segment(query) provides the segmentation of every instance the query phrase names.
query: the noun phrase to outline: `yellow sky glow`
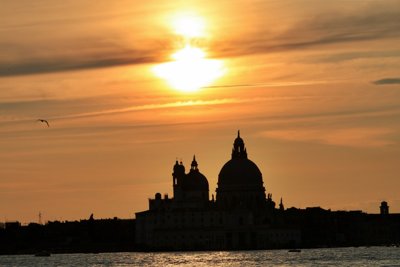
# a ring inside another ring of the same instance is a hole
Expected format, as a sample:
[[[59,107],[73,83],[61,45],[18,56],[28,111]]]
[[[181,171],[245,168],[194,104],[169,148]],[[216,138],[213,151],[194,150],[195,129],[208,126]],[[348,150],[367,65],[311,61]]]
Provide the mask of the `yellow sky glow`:
[[[399,180],[400,136],[400,19],[400,0],[346,2],[313,0],[281,1],[238,0],[234,1],[100,1],[94,6],[91,0],[63,1],[40,0],[40,4],[26,5],[26,1],[1,1],[0,14],[0,222],[16,220],[34,223],[40,210],[43,220],[80,220],[94,214],[95,218],[131,218],[135,212],[147,210],[149,198],[157,192],[172,194],[171,172],[177,157],[188,167],[195,153],[201,171],[208,179],[211,194],[215,194],[220,169],[231,157],[232,144],[239,128],[246,144],[248,156],[261,170],[266,191],[278,202],[282,196],[285,207],[305,208],[318,206],[334,210],[357,209],[378,214],[381,200],[389,202],[391,213],[400,212]],[[49,120],[50,127],[37,123],[38,118]]]
[[[175,33],[181,36],[188,38],[203,37],[205,34],[205,24],[204,19],[196,15],[192,14],[179,14],[181,15],[176,15],[172,22],[172,26]]]
[[[203,49],[194,46],[190,44],[192,38],[197,38],[205,35],[205,24],[203,19],[199,16],[187,14],[183,16],[178,16],[173,20],[172,24],[174,32],[185,39],[185,44],[183,48],[175,52],[171,57],[174,61],[158,65],[153,68],[153,72],[159,77],[167,81],[170,86],[175,89],[184,92],[196,92],[202,87],[208,86],[218,78],[222,76],[225,72],[222,60],[207,59],[206,54]]]
[[[165,79],[171,87],[183,92],[194,92],[198,90],[202,87],[210,85],[211,83],[224,74],[223,62],[220,60],[205,59],[205,54],[201,49],[192,47],[188,45],[171,56],[176,60],[174,61],[158,65],[153,68],[154,73],[159,77]]]

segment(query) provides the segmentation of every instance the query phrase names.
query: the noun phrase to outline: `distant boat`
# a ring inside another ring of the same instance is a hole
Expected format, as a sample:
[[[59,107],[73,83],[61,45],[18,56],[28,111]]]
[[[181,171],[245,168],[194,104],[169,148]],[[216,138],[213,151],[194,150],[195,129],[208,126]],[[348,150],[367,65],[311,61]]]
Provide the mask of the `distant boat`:
[[[47,251],[42,251],[37,253],[34,255],[37,257],[48,257],[52,255]]]
[[[288,252],[301,252],[301,250],[299,249],[292,249],[288,250]]]

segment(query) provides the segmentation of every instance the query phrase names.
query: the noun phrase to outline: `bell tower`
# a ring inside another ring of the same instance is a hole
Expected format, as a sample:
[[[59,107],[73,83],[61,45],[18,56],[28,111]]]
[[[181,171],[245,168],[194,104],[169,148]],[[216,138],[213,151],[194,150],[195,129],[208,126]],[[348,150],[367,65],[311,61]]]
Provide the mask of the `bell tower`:
[[[389,213],[389,207],[387,202],[386,201],[382,201],[380,207],[380,214],[383,215],[388,215]]]
[[[183,195],[182,188],[182,180],[184,179],[185,175],[185,168],[182,162],[182,160],[179,164],[177,159],[176,162],[173,168],[173,174],[172,172],[173,182],[173,195],[174,199],[178,200],[178,201],[182,199]]]

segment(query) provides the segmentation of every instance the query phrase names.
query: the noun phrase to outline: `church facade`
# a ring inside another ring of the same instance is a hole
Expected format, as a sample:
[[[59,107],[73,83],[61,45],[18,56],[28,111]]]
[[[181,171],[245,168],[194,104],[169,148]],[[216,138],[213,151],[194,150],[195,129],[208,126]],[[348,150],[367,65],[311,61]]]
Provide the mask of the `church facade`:
[[[200,171],[195,156],[187,173],[182,162],[177,161],[173,167],[172,179],[173,193],[173,198],[156,193],[154,199],[149,199],[149,210],[136,213],[136,221],[135,242],[139,247],[149,250],[212,250],[247,249],[258,249],[284,247],[297,247],[301,241],[301,233],[299,229],[279,222],[279,215],[284,209],[282,201],[277,209],[271,194],[266,194],[262,174],[257,165],[248,158],[247,150],[239,132],[234,142],[230,160],[222,167],[218,177],[218,182],[215,199],[209,197],[209,184],[207,179]]]

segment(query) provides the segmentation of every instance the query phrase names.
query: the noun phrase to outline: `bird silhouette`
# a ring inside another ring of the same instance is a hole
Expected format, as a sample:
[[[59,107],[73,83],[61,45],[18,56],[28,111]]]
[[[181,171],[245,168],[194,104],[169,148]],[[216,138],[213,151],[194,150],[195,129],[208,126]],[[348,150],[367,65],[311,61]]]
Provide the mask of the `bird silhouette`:
[[[43,123],[46,123],[48,128],[49,126],[50,128],[48,121],[43,119],[39,119],[36,121],[39,121]]]

